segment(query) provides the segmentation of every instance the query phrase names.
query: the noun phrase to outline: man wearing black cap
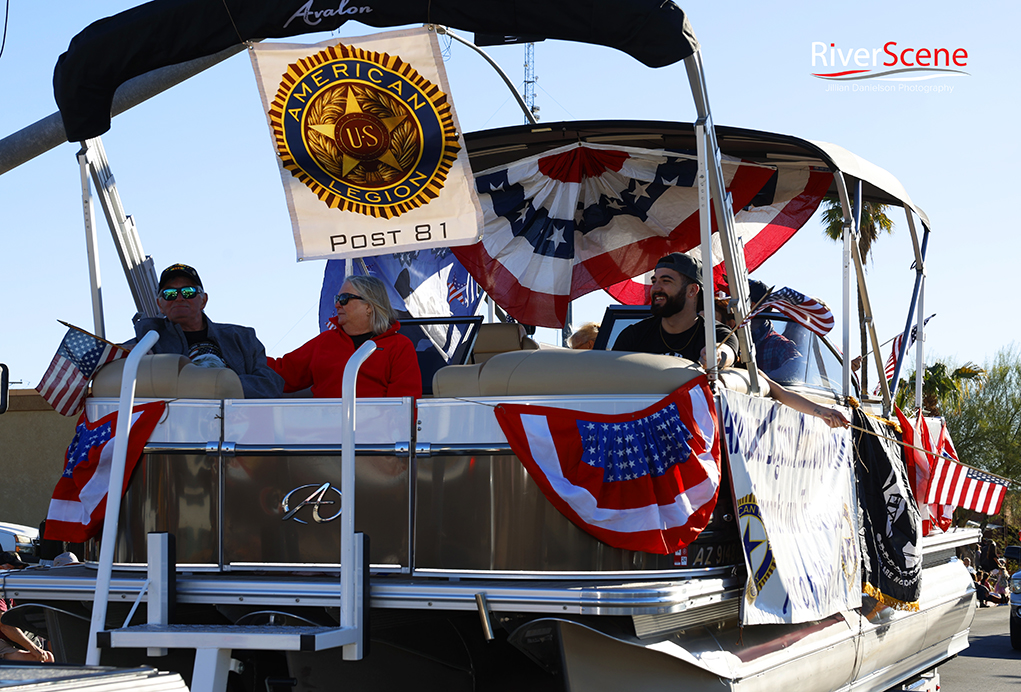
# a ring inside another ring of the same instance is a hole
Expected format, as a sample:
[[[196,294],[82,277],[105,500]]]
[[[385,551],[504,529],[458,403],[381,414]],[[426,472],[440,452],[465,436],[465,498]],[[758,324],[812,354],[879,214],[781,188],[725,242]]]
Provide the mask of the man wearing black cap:
[[[19,661],[34,661],[44,663],[53,663],[53,654],[40,647],[25,635],[23,631],[16,627],[2,623],[2,616],[15,604],[10,599],[0,598],[0,660]],[[0,571],[21,569],[27,566],[15,552],[0,552]]]
[[[139,319],[135,326],[136,342],[150,330],[155,330],[159,335],[159,340],[153,348],[153,353],[174,353],[188,356],[195,364],[205,367],[228,367],[238,375],[246,398],[276,398],[281,396],[283,389],[283,379],[268,366],[264,347],[257,337],[254,329],[237,325],[213,322],[205,316],[204,311],[208,298],[197,271],[188,265],[174,264],[163,271],[160,278],[157,302],[164,317]]]
[[[613,347],[614,350],[677,355],[706,366],[705,329],[702,316],[698,314],[701,307],[702,273],[701,262],[682,253],[673,253],[660,259],[653,274],[650,301],[653,316],[625,328],[618,337]],[[732,366],[736,360],[737,340],[733,335],[727,336],[729,330],[723,325],[716,322],[717,356],[716,361],[720,367]]]

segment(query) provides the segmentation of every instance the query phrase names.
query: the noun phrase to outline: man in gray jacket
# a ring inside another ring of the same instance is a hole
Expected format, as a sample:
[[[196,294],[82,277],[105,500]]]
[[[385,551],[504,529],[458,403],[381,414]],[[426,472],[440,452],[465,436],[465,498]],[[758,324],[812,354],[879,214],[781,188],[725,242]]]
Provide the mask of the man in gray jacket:
[[[153,329],[159,334],[159,340],[153,348],[153,353],[174,353],[188,356],[195,364],[206,367],[228,367],[239,376],[246,398],[276,398],[282,395],[283,379],[268,366],[264,347],[257,337],[254,329],[237,325],[212,322],[203,313],[208,299],[196,270],[188,265],[174,264],[163,271],[160,278],[157,302],[164,317],[155,318],[145,317],[135,323],[136,341]]]

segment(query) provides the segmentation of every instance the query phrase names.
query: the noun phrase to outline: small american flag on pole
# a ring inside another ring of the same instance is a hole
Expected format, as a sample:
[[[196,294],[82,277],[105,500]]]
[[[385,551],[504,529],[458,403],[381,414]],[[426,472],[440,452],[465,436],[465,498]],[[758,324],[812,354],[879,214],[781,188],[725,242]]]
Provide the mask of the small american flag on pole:
[[[126,356],[129,351],[72,326],[68,325],[70,327],[48,368],[36,389],[55,410],[65,416],[72,416],[81,411],[88,383],[97,370],[102,366]]]
[[[788,287],[784,287],[768,296],[758,307],[748,314],[748,320],[768,310],[780,313],[792,319],[816,334],[823,336],[833,329],[834,323],[833,314],[826,304],[820,300],[808,296]]]
[[[884,366],[884,377],[888,381],[892,378],[896,369],[897,358],[900,351],[903,340],[903,333],[896,336],[893,342],[891,352]],[[909,350],[917,340],[917,324],[910,330],[910,339],[908,345]],[[935,316],[934,314],[924,319],[923,325]],[[881,384],[875,388],[874,393],[878,394],[881,388]]]
[[[960,463],[944,423],[937,448],[939,454],[931,471],[931,478],[926,499],[928,504],[950,505],[991,515],[997,514],[1000,510],[1008,484],[1006,480]]]

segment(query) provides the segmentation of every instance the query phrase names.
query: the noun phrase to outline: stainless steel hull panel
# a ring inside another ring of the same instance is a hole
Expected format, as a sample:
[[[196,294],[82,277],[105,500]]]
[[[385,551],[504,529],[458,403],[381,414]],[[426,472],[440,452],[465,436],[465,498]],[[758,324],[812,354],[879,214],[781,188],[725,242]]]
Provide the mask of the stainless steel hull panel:
[[[176,537],[178,563],[218,565],[220,550],[220,465],[217,457],[202,455],[177,455],[145,454],[137,465],[121,506],[115,561],[126,563],[146,563],[146,540],[148,532],[172,532]],[[89,543],[88,557],[98,560],[99,538]]]
[[[415,520],[415,570],[449,572],[457,571],[584,572],[651,570],[674,570],[682,567],[679,557],[631,551],[610,547],[579,528],[549,503],[516,456],[496,455],[427,458],[417,460]],[[707,532],[685,552],[695,560],[700,546],[712,542],[721,552],[712,551],[711,566],[728,561],[735,565],[740,558],[735,525],[727,513],[728,497],[724,497]]]
[[[285,522],[282,499],[294,489],[290,502],[298,504],[324,483],[340,486],[339,456],[223,457],[214,456],[146,454],[140,462],[123,501],[115,561],[123,563],[146,563],[146,533],[165,530],[177,536],[177,562],[228,568],[319,563],[336,566],[340,563],[339,520],[316,523],[310,505]],[[356,529],[371,535],[370,561],[384,569],[409,568],[409,459],[394,457],[358,457],[356,461]],[[327,491],[323,499],[333,504],[320,506],[320,518],[333,518],[343,505],[338,493]],[[98,540],[89,550],[98,556]]]
[[[340,486],[340,457],[237,457],[227,460],[224,502],[224,562],[228,565],[268,563],[321,563],[337,565],[340,561],[340,512],[344,504],[338,492],[328,491],[321,498],[330,504],[318,507],[320,519],[334,519],[321,523],[315,522],[312,506],[306,506],[285,522],[282,501],[289,492],[289,507],[293,508],[327,482],[333,487]],[[358,457],[356,461],[355,530],[367,533],[371,538],[370,563],[382,566],[409,568],[409,459],[393,457]]]

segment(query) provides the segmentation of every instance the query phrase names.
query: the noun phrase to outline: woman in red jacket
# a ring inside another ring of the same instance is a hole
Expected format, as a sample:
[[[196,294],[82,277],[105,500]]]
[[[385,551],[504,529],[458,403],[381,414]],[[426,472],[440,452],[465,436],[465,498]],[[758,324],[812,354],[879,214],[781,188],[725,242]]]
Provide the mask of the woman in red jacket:
[[[420,397],[422,393],[421,375],[414,346],[408,338],[398,333],[400,325],[390,304],[383,282],[376,277],[352,276],[346,280],[335,299],[336,317],[331,318],[329,328],[299,348],[280,358],[267,358],[270,367],[285,379],[285,392],[290,393],[310,388],[313,397],[338,398],[342,396],[342,383],[345,366],[354,351],[371,338],[378,348],[361,366],[357,380],[357,397]]]

